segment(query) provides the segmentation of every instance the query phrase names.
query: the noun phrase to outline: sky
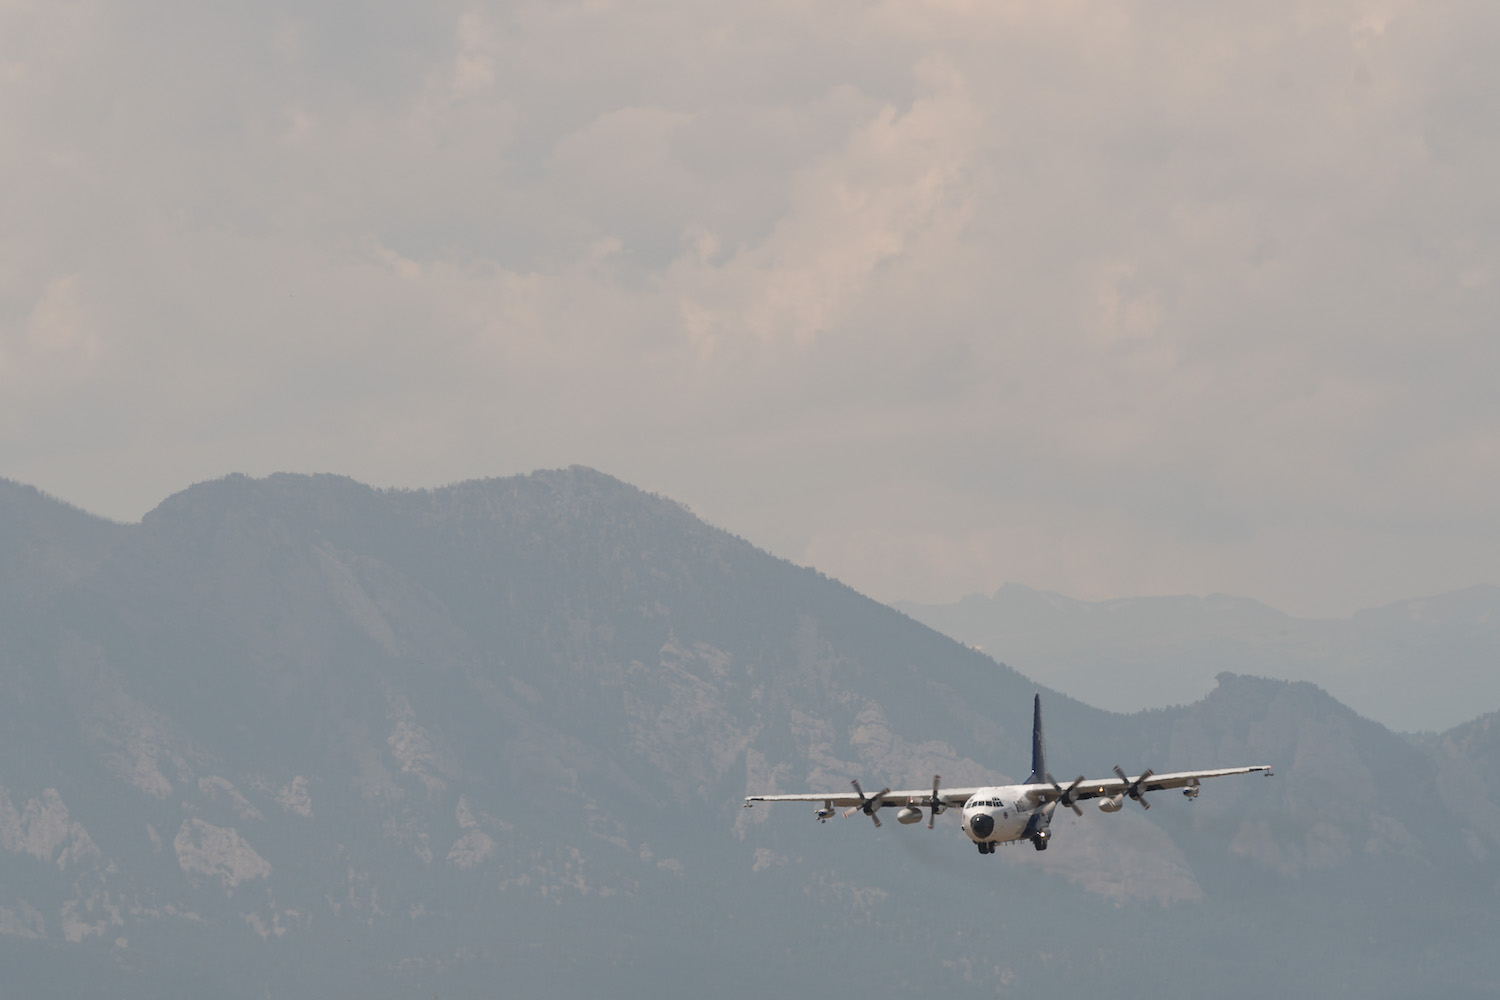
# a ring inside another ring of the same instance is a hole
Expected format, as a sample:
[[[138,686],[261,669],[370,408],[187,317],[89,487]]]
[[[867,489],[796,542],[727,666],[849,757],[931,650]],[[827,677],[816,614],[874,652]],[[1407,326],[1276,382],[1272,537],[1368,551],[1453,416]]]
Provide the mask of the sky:
[[[1088,600],[1151,594],[1232,592],[1313,617],[1500,579],[1500,62],[1500,6],[1490,2],[871,2],[401,3],[361,0],[199,4],[101,0],[0,0],[0,473],[109,518],[132,522],[176,490],[233,472],[337,471],[377,486],[423,487],[582,463],[685,503],[706,520],[882,600],[947,601],[1014,581]]]

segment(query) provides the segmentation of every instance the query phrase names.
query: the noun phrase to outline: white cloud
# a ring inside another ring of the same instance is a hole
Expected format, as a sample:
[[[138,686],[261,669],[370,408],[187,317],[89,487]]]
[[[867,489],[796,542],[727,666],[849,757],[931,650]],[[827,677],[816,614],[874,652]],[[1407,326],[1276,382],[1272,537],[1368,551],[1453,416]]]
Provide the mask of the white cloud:
[[[184,483],[234,470],[332,469],[384,484],[422,485],[583,461],[686,501],[711,519],[883,597],[941,598],[1012,579],[1090,597],[1160,590],[1240,590],[1301,611],[1327,611],[1495,578],[1500,536],[1482,512],[1493,506],[1497,281],[1495,83],[1487,47],[1500,14],[1492,5],[1356,0],[1310,7],[971,3],[430,5],[345,16],[333,3],[248,5],[187,13],[101,2],[0,8],[0,186],[7,222],[0,249],[0,470],[113,516],[133,517]]]

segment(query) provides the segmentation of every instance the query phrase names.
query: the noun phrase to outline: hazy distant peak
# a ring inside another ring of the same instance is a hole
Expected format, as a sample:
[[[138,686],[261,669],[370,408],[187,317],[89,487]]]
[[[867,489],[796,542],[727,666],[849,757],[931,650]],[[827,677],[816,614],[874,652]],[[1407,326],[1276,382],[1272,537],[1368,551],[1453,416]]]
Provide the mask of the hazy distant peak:
[[[1278,698],[1292,702],[1307,710],[1338,713],[1359,719],[1358,713],[1341,702],[1320,686],[1310,681],[1281,679],[1226,671],[1222,671],[1215,676],[1216,687],[1207,694],[1206,699],[1227,698],[1263,705]]]
[[[642,493],[638,489],[615,477],[586,466],[574,465],[564,468],[537,470],[527,473],[509,476],[472,478],[429,490],[410,491],[417,493],[469,495],[513,490],[517,488],[544,488],[559,492]]]
[[[1368,610],[1344,619],[1303,619],[1251,599],[1223,594],[1129,598],[1088,602],[1009,583],[990,596],[974,595],[946,605],[894,605],[922,623],[1006,662],[1034,678],[1089,703],[1118,710],[1131,710],[1189,701],[1210,691],[1211,678],[1221,671],[1313,681],[1361,713],[1403,732],[1447,730],[1462,718],[1500,706],[1500,587],[1480,586]]]
[[[1464,624],[1500,626],[1500,586],[1482,584],[1429,597],[1406,600],[1359,612],[1355,619],[1379,618],[1396,619],[1429,625],[1457,625]]]
[[[1463,756],[1476,763],[1484,774],[1485,783],[1492,788],[1500,786],[1500,779],[1495,776],[1500,767],[1500,710],[1462,724],[1442,734],[1441,741],[1451,753]]]
[[[1289,618],[1293,617],[1253,598],[1217,593],[1202,597],[1191,595],[1160,595],[1114,598],[1096,601],[1084,600],[1049,591],[1036,589],[1017,583],[1006,583],[989,595],[971,594],[951,604],[923,604],[916,602],[895,602],[899,609],[920,609],[989,612],[1000,610],[1016,613],[1051,613],[1070,615],[1115,616],[1124,612],[1175,613],[1198,616],[1205,612],[1224,616]]]
[[[89,575],[115,540],[121,537],[126,527],[89,513],[27,485],[0,478],[0,600],[14,610],[32,600]]]
[[[597,518],[616,524],[627,521],[670,523],[695,532],[711,529],[680,503],[637,488],[613,476],[581,465],[563,469],[541,470],[518,476],[469,480],[428,491],[413,491],[401,495],[424,497],[434,516],[441,518],[473,516],[509,521],[542,518],[553,522]]]
[[[288,499],[302,501],[335,500],[342,503],[359,494],[375,497],[376,490],[349,477],[325,473],[309,474],[282,472],[257,479],[238,472],[195,484],[169,496],[144,516],[141,523],[182,516],[203,516],[238,509],[254,509],[263,505],[283,506]]]
[[[30,485],[0,477],[0,524],[11,523],[18,518],[47,518],[55,520],[84,520],[95,523],[112,525],[117,523],[87,511]]]
[[[1341,621],[1350,619],[1309,619],[1286,613],[1254,598],[1220,593],[1205,595],[1155,595],[1090,601],[1008,582],[989,595],[976,592],[951,603],[895,602],[894,606],[920,618],[915,611],[967,612],[1060,613],[1101,617],[1129,612],[1148,615],[1174,612],[1199,617],[1206,615],[1244,620]],[[1401,601],[1357,612],[1351,619],[1383,618],[1433,624],[1494,623],[1500,628],[1500,585],[1482,584],[1432,596]]]
[[[532,508],[581,510],[631,499],[662,504],[662,508],[681,512],[682,506],[650,495],[614,477],[580,465],[564,469],[544,470],[514,476],[473,479],[431,489],[379,489],[342,475],[326,474],[276,473],[259,479],[239,473],[193,485],[166,498],[143,518],[142,524],[182,519],[215,521],[232,512],[274,511],[281,515],[295,510],[315,518],[323,513],[345,516],[352,510],[385,509],[425,501],[438,509],[471,508],[500,505],[512,511],[517,500]]]
[[[661,511],[692,516],[685,505],[675,500],[643,490],[614,476],[583,465],[573,465],[563,469],[536,471],[525,477],[547,485],[564,497],[596,503],[616,504],[624,500],[647,506]]]
[[[1211,610],[1223,612],[1252,612],[1260,614],[1269,614],[1284,617],[1293,617],[1280,610],[1253,598],[1216,592],[1199,599],[1202,606]]]

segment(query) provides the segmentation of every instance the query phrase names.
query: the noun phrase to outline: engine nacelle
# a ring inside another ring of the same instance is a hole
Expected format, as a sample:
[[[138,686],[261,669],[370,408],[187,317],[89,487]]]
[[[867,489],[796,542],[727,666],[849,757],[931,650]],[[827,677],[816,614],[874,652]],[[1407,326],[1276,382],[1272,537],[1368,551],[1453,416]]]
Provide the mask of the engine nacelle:
[[[906,825],[919,822],[924,817],[921,809],[908,805],[899,810],[896,817],[899,823]]]
[[[1099,809],[1104,812],[1109,813],[1117,812],[1123,807],[1123,795],[1116,795],[1103,798],[1099,801]]]

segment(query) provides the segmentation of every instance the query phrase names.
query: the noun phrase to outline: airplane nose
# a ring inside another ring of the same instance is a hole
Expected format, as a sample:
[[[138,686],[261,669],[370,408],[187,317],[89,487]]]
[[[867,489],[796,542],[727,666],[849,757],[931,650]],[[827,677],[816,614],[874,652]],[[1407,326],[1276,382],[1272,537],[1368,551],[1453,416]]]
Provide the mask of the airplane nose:
[[[986,838],[994,831],[994,818],[986,813],[978,813],[970,817],[970,828],[974,836],[981,839]]]

